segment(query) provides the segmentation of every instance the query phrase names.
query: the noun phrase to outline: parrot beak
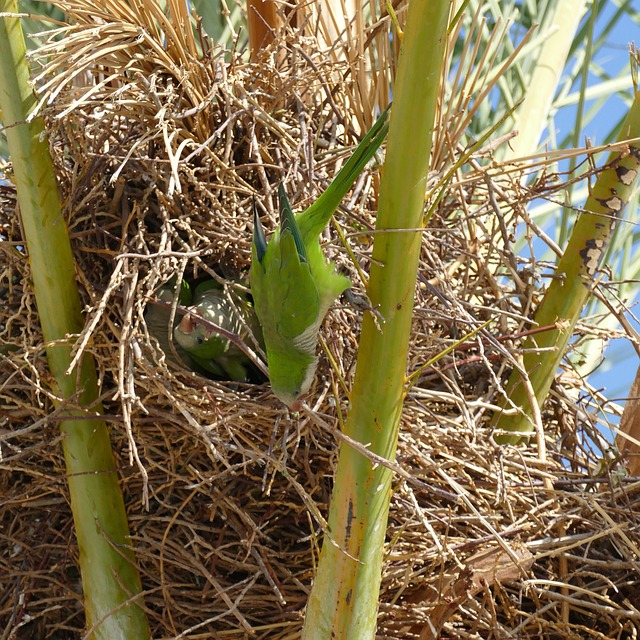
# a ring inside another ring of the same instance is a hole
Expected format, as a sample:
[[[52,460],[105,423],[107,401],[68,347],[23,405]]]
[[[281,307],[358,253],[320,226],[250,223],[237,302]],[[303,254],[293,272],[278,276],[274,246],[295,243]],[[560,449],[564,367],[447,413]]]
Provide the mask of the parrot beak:
[[[195,326],[193,322],[190,314],[186,314],[181,320],[179,326],[179,330],[183,333],[187,335],[193,333]]]

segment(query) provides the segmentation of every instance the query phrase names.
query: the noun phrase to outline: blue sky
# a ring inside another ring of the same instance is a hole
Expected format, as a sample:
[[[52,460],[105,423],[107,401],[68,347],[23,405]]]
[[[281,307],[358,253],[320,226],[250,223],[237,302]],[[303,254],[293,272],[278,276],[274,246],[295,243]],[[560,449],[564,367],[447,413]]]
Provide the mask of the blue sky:
[[[635,46],[640,47],[640,23],[633,20],[627,15],[621,19],[611,31],[605,35],[605,42],[594,58],[594,63],[590,69],[590,80],[600,82],[604,78],[610,78],[610,90],[605,97],[597,98],[588,103],[585,112],[600,100],[606,101],[604,108],[599,108],[597,116],[584,123],[578,141],[581,146],[587,138],[594,146],[608,141],[613,124],[619,121],[627,113],[632,97],[632,85],[629,60],[629,45],[635,41]],[[609,399],[622,399],[627,395],[640,362],[633,346],[625,338],[612,340],[601,365],[589,378],[589,382],[596,387],[606,389],[605,394]],[[558,144],[574,133],[576,106],[568,106],[559,108],[555,120],[555,136]],[[604,27],[622,4],[627,4],[635,13],[640,14],[640,0],[627,3],[609,1],[603,4],[595,26],[596,37],[602,34]],[[637,194],[635,202],[631,202],[625,213],[626,224],[621,225],[620,232],[627,233],[634,231],[629,222],[635,226],[640,218]],[[632,288],[630,304],[640,302],[640,286],[634,284]],[[631,314],[626,315],[640,332],[640,327]],[[640,311],[633,306],[632,311],[639,315]],[[572,91],[579,89],[577,84],[572,87]]]

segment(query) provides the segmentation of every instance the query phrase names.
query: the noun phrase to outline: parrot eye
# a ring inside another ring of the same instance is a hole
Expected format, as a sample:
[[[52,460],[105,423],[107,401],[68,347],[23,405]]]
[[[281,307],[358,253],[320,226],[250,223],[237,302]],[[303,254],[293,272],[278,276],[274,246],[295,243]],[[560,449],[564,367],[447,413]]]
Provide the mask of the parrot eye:
[[[204,338],[201,336],[197,336],[196,338],[196,342],[200,345],[204,343]]]

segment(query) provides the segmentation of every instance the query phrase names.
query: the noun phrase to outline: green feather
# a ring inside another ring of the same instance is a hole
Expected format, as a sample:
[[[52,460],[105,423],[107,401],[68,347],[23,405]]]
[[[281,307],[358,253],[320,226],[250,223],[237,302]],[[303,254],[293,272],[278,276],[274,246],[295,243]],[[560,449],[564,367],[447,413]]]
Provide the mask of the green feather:
[[[252,250],[251,286],[257,315],[262,326],[269,367],[269,375],[273,392],[279,399],[292,408],[297,407],[300,397],[309,390],[317,364],[316,351],[319,329],[326,312],[338,296],[351,286],[349,279],[335,272],[335,265],[324,258],[318,238],[345,195],[382,142],[388,130],[388,108],[381,115],[327,189],[309,208],[297,215],[293,214],[283,186],[278,189],[279,199],[280,225],[267,242],[254,204],[254,228]]]
[[[243,296],[234,296],[233,303],[217,282],[213,280],[201,284],[197,287],[193,297],[193,304],[189,307],[190,313],[184,316],[174,331],[174,339],[195,362],[207,371],[219,377],[240,381],[247,381],[249,360],[245,353],[229,338],[215,331],[207,323],[215,324],[230,334],[238,336],[245,332],[245,324],[249,326],[256,338],[260,340],[261,332],[254,311],[247,298]]]
[[[281,183],[278,188],[279,202],[280,225],[281,241],[289,235],[293,238],[294,244],[300,261],[308,263],[306,250],[300,230],[290,205],[283,186]]]
[[[387,135],[389,124],[388,120],[391,104],[381,114],[356,148],[353,153],[326,190],[303,212],[298,215],[297,220],[306,246],[309,238],[317,238],[326,226],[335,211],[366,165],[371,159]]]
[[[265,235],[259,217],[254,197],[253,207],[254,221],[253,246],[255,249],[258,262],[261,262],[267,250],[267,244]]]

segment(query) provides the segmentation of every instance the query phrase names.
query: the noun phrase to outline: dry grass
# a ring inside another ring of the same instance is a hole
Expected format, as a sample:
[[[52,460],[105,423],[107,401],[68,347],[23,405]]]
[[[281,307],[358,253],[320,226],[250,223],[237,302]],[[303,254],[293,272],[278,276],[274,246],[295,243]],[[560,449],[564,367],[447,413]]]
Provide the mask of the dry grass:
[[[291,34],[286,43],[294,63],[276,70],[269,62],[247,64],[235,55],[200,54],[182,37],[182,46],[165,45],[135,17],[103,12],[97,23],[79,13],[78,4],[65,4],[79,23],[67,33],[63,55],[79,54],[75,78],[45,67],[40,80],[52,143],[87,312],[86,346],[96,357],[145,591],[154,638],[293,638],[299,635],[327,510],[340,424],[357,353],[359,314],[338,304],[329,315],[322,334],[331,358],[323,357],[308,409],[290,416],[269,393],[268,385],[214,382],[166,363],[145,329],[143,312],[156,287],[177,272],[193,279],[207,272],[242,278],[249,265],[253,193],[273,222],[275,186],[284,179],[295,207],[304,206],[327,182],[348,153],[329,153],[357,140],[342,119],[361,93],[345,82],[328,94],[327,79],[341,69]],[[522,168],[485,165],[454,176],[424,238],[409,366],[416,374],[403,414],[379,615],[379,638],[636,638],[640,623],[637,594],[640,588],[640,481],[622,477],[602,435],[598,410],[618,410],[572,376],[559,377],[543,415],[545,447],[495,448],[486,425],[538,294],[540,265],[514,255],[512,237],[529,199],[563,189],[557,176],[547,175],[531,191],[519,186]],[[0,638],[80,638],[83,620],[75,544],[56,425],[60,415],[51,409],[41,337],[11,187],[1,188],[0,339],[16,349],[0,357],[0,440],[2,459],[0,522]],[[336,219],[365,272],[374,220],[376,176],[366,173]],[[348,254],[331,232],[327,249],[363,288]],[[471,338],[462,338],[487,319],[494,322]],[[457,347],[434,364],[428,362],[456,342]]]

